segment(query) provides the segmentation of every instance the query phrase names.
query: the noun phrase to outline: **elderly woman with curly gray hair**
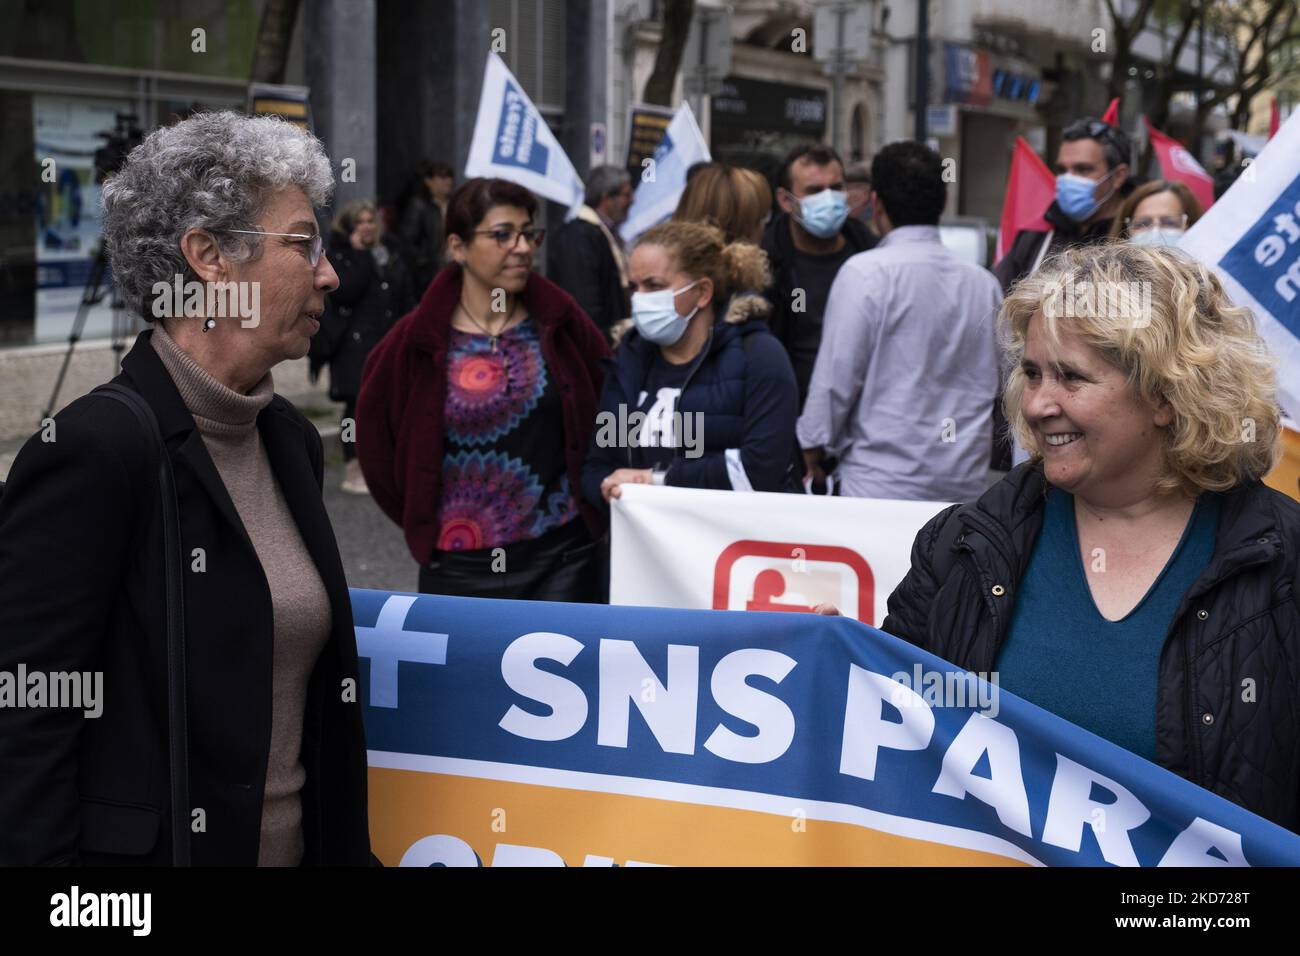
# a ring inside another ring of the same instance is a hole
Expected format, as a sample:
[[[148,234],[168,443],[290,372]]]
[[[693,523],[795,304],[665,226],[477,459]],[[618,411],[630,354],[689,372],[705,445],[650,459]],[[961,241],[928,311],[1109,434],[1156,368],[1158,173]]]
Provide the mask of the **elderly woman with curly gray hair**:
[[[1004,398],[1008,422],[1031,457],[975,501],[944,510],[919,532],[913,547],[911,570],[889,599],[883,629],[973,672],[996,672],[1001,686],[1290,830],[1300,830],[1300,723],[1296,703],[1300,680],[1300,504],[1260,483],[1278,453],[1279,423],[1273,363],[1248,310],[1232,305],[1212,271],[1177,252],[1118,243],[1068,251],[1016,286],[1004,302],[1000,318],[1012,370]]]
[[[115,281],[131,309],[153,324],[137,338],[113,384],[73,401],[19,452],[0,506],[0,670],[93,678],[103,688],[93,709],[51,699],[45,707],[0,709],[0,864],[257,865],[369,865],[365,744],[357,693],[357,649],[343,568],[322,499],[322,444],[315,427],[274,391],[273,366],[305,355],[337,276],[323,253],[315,209],[328,203],[334,183],[330,163],[317,139],[282,120],[217,111],[151,133],[103,188],[104,232]]]

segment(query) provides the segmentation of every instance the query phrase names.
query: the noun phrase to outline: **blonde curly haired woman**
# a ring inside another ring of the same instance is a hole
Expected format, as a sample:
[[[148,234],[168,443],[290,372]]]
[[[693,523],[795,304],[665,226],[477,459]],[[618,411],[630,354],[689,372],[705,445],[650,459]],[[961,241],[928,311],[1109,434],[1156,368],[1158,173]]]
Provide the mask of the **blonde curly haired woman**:
[[[945,510],[918,533],[909,574],[891,596],[884,629],[971,671],[998,672],[1000,686],[1287,828],[1300,828],[1300,716],[1294,703],[1300,682],[1300,616],[1296,581],[1300,536],[1300,505],[1260,483],[1277,455],[1279,428],[1272,362],[1247,310],[1233,306],[1211,271],[1176,251],[1118,243],[1071,250],[1014,287],[999,316],[1012,371],[1004,398],[1008,422],[1031,457],[974,503]]]
[[[798,488],[792,469],[798,393],[790,360],[763,320],[771,308],[760,292],[768,282],[767,256],[751,242],[727,242],[719,227],[695,222],[673,221],[652,228],[639,239],[629,258],[634,328],[622,335],[606,379],[582,480],[585,499],[603,509],[625,483],[651,483],[714,489],[778,491]]]

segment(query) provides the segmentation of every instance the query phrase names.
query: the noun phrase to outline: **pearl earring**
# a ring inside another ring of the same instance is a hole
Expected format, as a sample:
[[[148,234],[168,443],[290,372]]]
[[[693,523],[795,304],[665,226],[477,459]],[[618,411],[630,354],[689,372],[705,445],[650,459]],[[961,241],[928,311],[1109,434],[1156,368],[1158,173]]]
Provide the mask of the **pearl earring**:
[[[208,317],[203,324],[202,330],[206,332],[216,327],[216,321],[214,318]]]

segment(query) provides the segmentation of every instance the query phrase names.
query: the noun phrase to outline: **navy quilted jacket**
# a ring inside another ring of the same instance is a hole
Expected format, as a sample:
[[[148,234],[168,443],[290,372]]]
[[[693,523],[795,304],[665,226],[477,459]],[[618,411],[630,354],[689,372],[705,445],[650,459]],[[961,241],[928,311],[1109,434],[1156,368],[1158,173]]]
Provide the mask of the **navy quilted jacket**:
[[[1254,480],[1223,494],[1215,551],[1207,566],[1183,597],[1167,635],[1159,663],[1156,708],[1157,764],[1280,825],[1300,833],[1300,596],[1297,589],[1300,548],[1300,504]],[[970,671],[991,671],[1008,629],[1020,582],[1042,526],[1047,486],[1040,464],[1020,464],[973,504],[952,506],[935,517],[918,533],[912,552],[910,572],[890,597],[883,629]],[[941,536],[949,517],[958,523]]]
[[[756,491],[787,491],[798,487],[792,473],[798,400],[793,370],[787,354],[761,317],[771,309],[766,299],[756,294],[737,294],[726,303],[706,345],[694,361],[676,410],[685,413],[703,412],[702,455],[689,459],[680,448],[667,472],[666,484],[694,488],[734,489],[725,457],[729,449],[737,450],[749,483]],[[613,358],[606,361],[606,378],[599,409],[617,416],[620,404],[633,411],[658,348],[628,327]],[[607,509],[600,492],[601,481],[618,468],[631,467],[629,447],[600,447],[598,429],[593,434],[582,476],[583,495],[592,505]]]

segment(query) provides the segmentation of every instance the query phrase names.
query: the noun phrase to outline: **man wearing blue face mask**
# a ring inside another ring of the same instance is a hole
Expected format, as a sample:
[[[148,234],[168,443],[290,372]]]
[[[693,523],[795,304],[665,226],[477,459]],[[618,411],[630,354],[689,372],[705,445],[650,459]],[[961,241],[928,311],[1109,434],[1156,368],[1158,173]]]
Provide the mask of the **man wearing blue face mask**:
[[[769,258],[773,279],[767,295],[773,306],[769,327],[789,353],[796,377],[800,408],[804,403],[821,339],[823,316],[830,288],[841,265],[851,256],[874,247],[877,241],[864,222],[851,216],[843,165],[837,153],[828,145],[809,143],[797,147],[784,158],[776,195],[780,211],[771,218],[760,243]]]
[[[985,490],[990,452],[992,401],[999,373],[994,321],[1002,298],[997,282],[986,269],[959,258],[941,242],[938,224],[948,199],[941,156],[922,143],[902,140],[885,146],[874,156],[871,173],[874,223],[882,238],[877,248],[851,258],[838,273],[827,302],[823,335],[804,409],[797,423],[797,435],[813,486],[824,480],[826,455],[838,455],[837,483],[845,496],[956,502]]]
[[[1022,230],[1016,235],[1008,252],[995,266],[994,272],[1005,294],[1020,280],[1036,271],[1045,260],[1068,248],[1105,241],[1111,231],[1112,223],[1125,199],[1136,186],[1129,175],[1130,141],[1124,132],[1098,119],[1083,117],[1065,126],[1055,162],[1056,197],[1043,216],[1050,228],[1046,230]],[[1011,466],[1011,451],[999,402],[995,410],[992,468],[1007,471]]]
[[[1055,199],[1044,214],[1050,230],[1022,230],[1016,236],[1009,251],[997,264],[994,271],[1005,292],[1022,278],[1034,272],[1043,261],[1067,248],[1106,240],[1113,220],[1124,200],[1134,187],[1129,178],[1130,141],[1122,131],[1099,120],[1087,116],[1064,127],[1055,163],[1057,178]]]

